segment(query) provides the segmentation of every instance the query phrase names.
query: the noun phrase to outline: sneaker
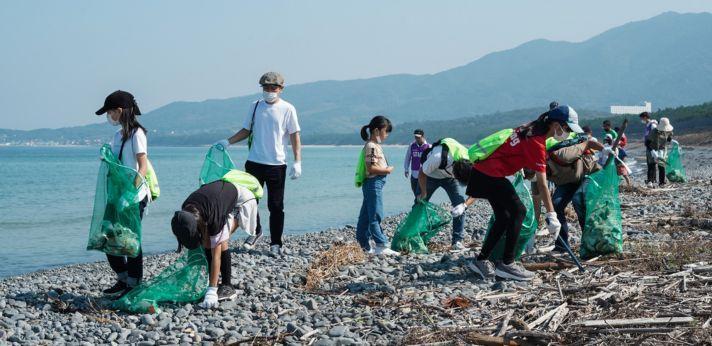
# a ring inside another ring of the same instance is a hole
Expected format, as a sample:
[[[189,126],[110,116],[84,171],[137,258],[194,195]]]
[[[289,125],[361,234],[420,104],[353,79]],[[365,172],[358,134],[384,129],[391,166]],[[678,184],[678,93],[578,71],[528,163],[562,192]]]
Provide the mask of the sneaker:
[[[384,247],[378,246],[377,246],[374,252],[376,256],[399,256],[400,254],[401,253],[392,250],[388,247],[382,246]]]
[[[647,188],[653,188],[655,187],[654,183],[650,182],[649,181],[646,185]]]
[[[124,281],[117,280],[115,284],[111,287],[104,290],[103,291],[104,294],[109,295],[115,295],[121,293],[125,290],[127,289],[127,285]]]
[[[237,296],[236,290],[231,286],[233,285],[220,285],[217,292],[218,296],[218,301],[230,300],[234,300]]]
[[[281,255],[281,246],[276,244],[270,246],[270,251],[273,255],[277,255],[277,256]]]
[[[261,228],[254,236],[250,236],[245,240],[244,245],[246,248],[250,249],[254,248],[255,245],[258,240],[262,237],[262,233]]]
[[[466,268],[479,275],[484,279],[491,278],[495,276],[495,266],[488,260],[475,260],[466,263]]]
[[[500,278],[513,280],[520,281],[528,281],[532,280],[535,275],[533,272],[529,271],[524,268],[518,263],[506,264],[500,261],[496,264],[495,269],[495,275]]]
[[[456,251],[462,251],[467,249],[464,244],[460,241],[458,241],[451,245],[451,250]]]
[[[375,253],[374,247],[369,248],[371,249],[365,250],[364,248],[364,252],[368,255],[374,255]]]

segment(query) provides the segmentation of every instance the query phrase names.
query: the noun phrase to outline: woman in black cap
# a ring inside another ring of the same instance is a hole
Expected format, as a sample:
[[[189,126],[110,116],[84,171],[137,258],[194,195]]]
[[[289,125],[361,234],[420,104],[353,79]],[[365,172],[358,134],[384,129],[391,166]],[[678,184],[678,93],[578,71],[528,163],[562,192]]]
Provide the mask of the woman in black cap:
[[[138,122],[137,118],[141,113],[133,95],[125,91],[117,90],[106,97],[104,104],[95,114],[99,115],[106,114],[107,122],[113,126],[121,126],[114,134],[111,144],[113,154],[121,161],[123,165],[136,170],[141,177],[145,178],[148,166],[146,129]],[[110,266],[117,276],[117,282],[111,287],[103,290],[104,294],[122,296],[141,282],[143,273],[143,266],[142,249],[137,256],[133,258],[122,256],[106,255]],[[141,220],[149,198],[149,189],[142,179],[138,178],[135,186],[141,186],[138,196],[139,200],[139,211]]]

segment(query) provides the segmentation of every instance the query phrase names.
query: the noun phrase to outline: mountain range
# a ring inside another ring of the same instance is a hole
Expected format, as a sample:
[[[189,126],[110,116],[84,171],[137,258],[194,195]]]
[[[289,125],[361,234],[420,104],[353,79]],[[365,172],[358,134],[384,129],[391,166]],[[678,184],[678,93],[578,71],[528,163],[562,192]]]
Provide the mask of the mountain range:
[[[282,96],[297,107],[305,143],[323,143],[327,137],[331,143],[351,142],[340,138],[353,137],[358,141],[358,129],[376,114],[385,114],[396,124],[416,123],[422,126],[455,119],[481,120],[493,128],[519,125],[512,115],[532,112],[520,118],[535,118],[552,99],[603,117],[611,104],[641,104],[645,99],[660,108],[703,103],[712,100],[712,27],[712,13],[686,14],[667,12],[652,18],[619,26],[582,42],[531,41],[511,49],[489,54],[466,65],[433,74],[421,75],[392,75],[374,78],[342,81],[324,81],[288,86]],[[250,114],[250,105],[260,94],[198,102],[173,102],[141,116],[141,121],[149,130],[152,144],[191,145],[211,143],[239,130],[244,117]],[[21,143],[30,141],[41,142],[89,144],[108,139],[113,130],[107,123],[75,127],[26,131],[0,130],[0,142]]]

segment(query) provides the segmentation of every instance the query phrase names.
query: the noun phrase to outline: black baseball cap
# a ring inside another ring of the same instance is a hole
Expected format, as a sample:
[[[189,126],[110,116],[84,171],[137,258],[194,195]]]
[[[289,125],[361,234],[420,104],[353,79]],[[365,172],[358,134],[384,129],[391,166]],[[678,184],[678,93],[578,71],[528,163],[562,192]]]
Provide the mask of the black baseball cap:
[[[101,115],[107,112],[108,110],[118,108],[133,108],[134,114],[137,115],[142,115],[133,95],[128,92],[120,90],[117,90],[106,97],[104,104],[100,109],[95,112],[96,115]]]
[[[421,129],[416,129],[413,133],[414,135],[419,136],[424,136],[424,131]]]

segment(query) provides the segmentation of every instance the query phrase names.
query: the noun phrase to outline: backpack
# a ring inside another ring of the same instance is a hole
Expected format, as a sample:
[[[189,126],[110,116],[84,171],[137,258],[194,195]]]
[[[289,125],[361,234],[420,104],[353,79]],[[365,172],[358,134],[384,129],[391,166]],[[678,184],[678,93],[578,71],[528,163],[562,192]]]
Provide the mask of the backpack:
[[[228,182],[245,188],[252,192],[257,199],[261,199],[263,196],[263,189],[261,185],[257,179],[249,173],[235,169],[232,169],[221,178],[222,181]]]
[[[365,180],[367,176],[367,174],[365,162],[365,150],[361,149],[359,157],[356,165],[355,180],[355,187],[360,188]]]
[[[660,150],[665,148],[668,142],[668,138],[672,137],[672,131],[662,131],[657,128],[655,128],[650,131],[649,137],[651,144],[653,150]]]
[[[447,165],[448,155],[452,154],[453,158],[453,162],[462,159],[469,159],[469,155],[468,151],[465,147],[455,140],[451,138],[444,138],[437,141],[429,148],[425,150],[421,156],[420,160],[422,164],[426,162],[429,154],[432,150],[438,146],[442,146],[441,161],[438,168],[444,170],[446,169]]]
[[[584,177],[600,170],[601,166],[596,161],[593,155],[585,153],[586,142],[557,148],[548,154],[547,167],[547,179],[558,185],[562,185],[572,183],[581,182]]]
[[[471,146],[468,150],[468,154],[469,158],[473,163],[481,161],[487,158],[503,144],[504,144],[509,137],[513,134],[514,130],[512,129],[503,129],[482,139]]]
[[[160,187],[158,181],[157,175],[149,159],[147,157],[147,164],[145,178],[146,182],[148,186],[151,197],[151,201],[154,201],[160,197]],[[119,161],[122,161],[123,150],[126,140],[122,140],[122,143],[118,158]],[[132,151],[133,149],[133,141],[132,143]]]

